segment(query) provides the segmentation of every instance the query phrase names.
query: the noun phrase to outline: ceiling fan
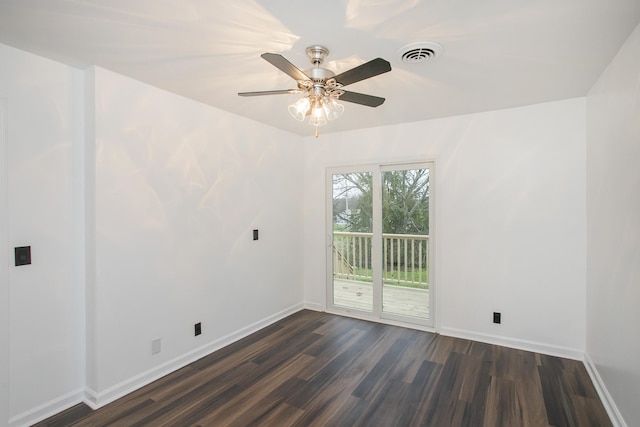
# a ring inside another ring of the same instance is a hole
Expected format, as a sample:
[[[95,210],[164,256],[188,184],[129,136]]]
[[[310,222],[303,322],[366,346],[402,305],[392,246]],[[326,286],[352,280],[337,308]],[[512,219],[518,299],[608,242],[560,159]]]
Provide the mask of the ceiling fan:
[[[315,127],[315,137],[319,136],[317,128],[340,116],[345,107],[337,102],[339,100],[376,108],[386,100],[380,97],[344,90],[342,87],[391,71],[391,67],[389,62],[381,58],[377,58],[337,75],[329,69],[319,67],[329,52],[328,48],[318,45],[307,47],[306,52],[313,66],[310,70],[302,71],[281,55],[273,53],[263,53],[261,57],[297,81],[297,88],[291,89],[250,92],[239,92],[238,96],[257,96],[283,94],[304,94],[297,102],[289,106],[289,112],[295,119],[303,121],[309,116],[309,124]]]

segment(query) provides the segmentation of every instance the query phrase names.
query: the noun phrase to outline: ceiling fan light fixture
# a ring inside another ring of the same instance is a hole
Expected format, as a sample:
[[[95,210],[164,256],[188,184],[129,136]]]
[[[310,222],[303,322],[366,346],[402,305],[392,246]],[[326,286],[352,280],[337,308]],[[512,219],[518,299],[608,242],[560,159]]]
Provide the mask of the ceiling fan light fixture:
[[[327,116],[326,111],[324,107],[324,104],[321,99],[316,99],[313,104],[310,116],[308,123],[315,127],[323,126],[327,124]]]
[[[341,116],[344,111],[344,106],[337,102],[337,98],[333,96],[328,96],[323,99],[323,107],[325,111],[326,116],[329,121],[334,120]]]
[[[304,121],[311,106],[310,100],[308,96],[304,96],[297,101],[293,104],[289,105],[288,110],[292,117],[300,121]]]

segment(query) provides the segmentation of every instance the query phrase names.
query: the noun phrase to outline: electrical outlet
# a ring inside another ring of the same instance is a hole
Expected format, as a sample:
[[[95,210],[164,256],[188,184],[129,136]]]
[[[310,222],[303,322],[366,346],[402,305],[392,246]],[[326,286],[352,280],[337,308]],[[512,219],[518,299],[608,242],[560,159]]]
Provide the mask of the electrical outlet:
[[[499,312],[494,312],[493,315],[493,323],[497,324],[501,324],[501,313]]]
[[[31,263],[31,246],[25,246],[23,247],[14,247],[15,257],[15,266],[30,265]]]
[[[259,239],[259,231],[258,229],[254,229],[253,232],[253,240],[255,241]]]
[[[201,335],[202,331],[201,330],[201,323],[199,322],[194,325],[194,330],[195,336]]]

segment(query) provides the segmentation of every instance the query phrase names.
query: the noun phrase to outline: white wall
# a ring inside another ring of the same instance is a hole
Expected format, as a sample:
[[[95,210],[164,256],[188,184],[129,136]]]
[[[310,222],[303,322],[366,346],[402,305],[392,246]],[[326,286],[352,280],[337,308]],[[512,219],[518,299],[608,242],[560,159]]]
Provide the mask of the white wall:
[[[325,169],[329,166],[379,162],[435,160],[436,180],[435,256],[436,260],[437,324],[444,333],[580,358],[585,348],[586,219],[585,203],[585,99],[575,99],[519,108],[346,133],[321,135],[317,140],[309,139],[305,145],[305,300],[309,307],[325,307]],[[492,324],[492,311],[502,311],[503,325]],[[343,117],[348,120],[348,108]]]
[[[640,25],[635,30],[591,91],[587,99],[588,113],[587,173],[588,205],[587,211],[588,227],[587,237],[588,285],[587,351],[589,362],[599,375],[603,388],[616,403],[619,419],[623,418],[629,426],[640,426],[640,407],[637,402],[640,391],[640,274],[640,170],[637,163],[640,158],[640,49]]]
[[[83,72],[0,44],[0,98],[6,118],[6,148],[0,162],[9,182],[0,190],[0,209],[8,213],[6,221],[1,215],[3,254],[11,263],[13,246],[32,245],[33,266],[3,268],[0,284],[0,362],[0,425],[24,426],[85,399],[97,406],[302,307],[302,218],[300,206],[302,183],[301,146],[297,137],[100,69]],[[151,356],[151,339],[162,338],[162,352]],[[195,339],[192,325],[202,321],[203,334]],[[251,241],[253,228],[260,229],[260,241]]]
[[[72,162],[74,137],[80,124],[73,105],[79,74],[68,67],[0,44],[0,97],[5,99],[8,193],[7,199],[0,201],[0,207],[8,211],[8,229],[7,238],[9,271],[7,280],[0,281],[1,292],[8,296],[8,305],[0,308],[3,314],[8,313],[9,326],[7,338],[0,340],[0,344],[8,343],[9,391],[8,413],[0,420],[0,426],[10,422],[17,425],[80,398],[83,384],[83,304],[81,286],[74,278],[73,179]],[[32,266],[13,267],[13,246],[32,246]]]
[[[95,178],[95,215],[96,265],[94,312],[94,338],[88,346],[95,377],[89,380],[90,395],[95,403],[104,403],[152,378],[217,348],[228,335],[250,330],[253,324],[299,309],[303,300],[302,277],[302,218],[300,204],[302,193],[301,145],[298,137],[169,93],[102,69],[95,69]],[[162,338],[162,352],[151,355],[151,340]],[[195,322],[202,322],[203,334],[196,338],[193,330]],[[253,228],[260,229],[260,240],[252,241]]]

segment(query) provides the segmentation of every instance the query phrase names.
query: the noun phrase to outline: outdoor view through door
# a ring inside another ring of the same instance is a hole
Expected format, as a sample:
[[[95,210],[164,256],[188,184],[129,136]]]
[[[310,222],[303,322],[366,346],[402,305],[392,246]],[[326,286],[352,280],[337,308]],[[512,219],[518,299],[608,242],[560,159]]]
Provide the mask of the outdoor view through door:
[[[430,267],[431,263],[430,238],[430,191],[432,187],[431,170],[432,164],[422,164],[360,167],[358,171],[339,169],[331,170],[329,174],[331,190],[331,242],[329,246],[332,278],[328,288],[329,304],[333,310],[350,312],[364,312],[374,318],[384,318],[432,326]]]

